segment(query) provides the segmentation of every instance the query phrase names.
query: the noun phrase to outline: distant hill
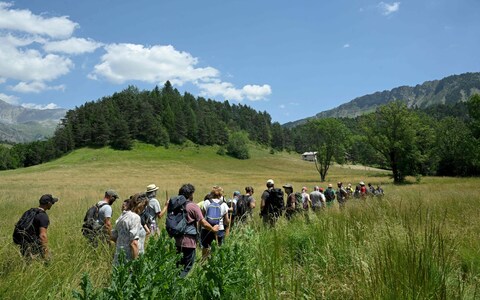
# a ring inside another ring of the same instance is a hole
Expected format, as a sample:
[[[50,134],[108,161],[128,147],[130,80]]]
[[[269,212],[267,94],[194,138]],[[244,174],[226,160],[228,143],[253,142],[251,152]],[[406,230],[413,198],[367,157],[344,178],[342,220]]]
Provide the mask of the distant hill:
[[[59,120],[65,116],[67,110],[63,109],[45,109],[45,110],[25,108],[20,106],[12,105],[0,99],[0,140],[18,143],[28,142],[37,140],[41,140],[46,138],[52,136],[59,121]]]
[[[388,91],[378,92],[358,97],[333,109],[321,112],[312,117],[307,118],[284,124],[287,127],[293,127],[305,123],[310,119],[332,117],[338,118],[343,117],[355,117],[367,113],[375,111],[376,108],[389,102],[397,100],[402,100],[410,107],[425,108],[437,104],[455,104],[455,103],[468,100],[474,93],[480,93],[480,72],[474,73],[466,73],[459,75],[454,75],[446,77],[440,80],[427,81],[414,87],[404,86],[398,87]]]

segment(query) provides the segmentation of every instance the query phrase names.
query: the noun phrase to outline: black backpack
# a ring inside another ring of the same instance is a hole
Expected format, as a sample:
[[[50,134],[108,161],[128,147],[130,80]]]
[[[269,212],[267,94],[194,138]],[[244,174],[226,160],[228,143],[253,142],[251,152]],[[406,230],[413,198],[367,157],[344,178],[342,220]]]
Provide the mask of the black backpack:
[[[33,222],[37,214],[42,213],[43,210],[36,208],[31,208],[23,214],[19,220],[15,225],[13,233],[13,241],[15,244],[22,245],[37,242],[38,238],[35,232],[35,229],[33,225]]]
[[[274,188],[266,192],[270,193],[266,199],[266,206],[268,210],[269,213],[274,212],[281,212],[284,208],[284,194],[282,190],[278,188]]]
[[[91,207],[87,210],[84,218],[84,222],[82,226],[82,232],[85,237],[91,237],[91,236],[96,234],[103,227],[97,221],[100,208],[109,203],[105,203],[100,205],[97,204]]]
[[[239,218],[244,218],[247,213],[250,209],[249,208],[249,195],[241,195],[238,199],[236,205],[236,217]]]
[[[170,198],[167,209],[166,226],[166,230],[170,237],[180,237],[184,235],[190,235],[194,236],[198,233],[194,222],[188,224],[186,219],[187,213],[186,209],[187,199],[183,195],[173,196],[175,197]]]
[[[335,200],[335,193],[333,189],[326,189],[324,193],[325,197],[326,197],[326,201],[329,202]]]

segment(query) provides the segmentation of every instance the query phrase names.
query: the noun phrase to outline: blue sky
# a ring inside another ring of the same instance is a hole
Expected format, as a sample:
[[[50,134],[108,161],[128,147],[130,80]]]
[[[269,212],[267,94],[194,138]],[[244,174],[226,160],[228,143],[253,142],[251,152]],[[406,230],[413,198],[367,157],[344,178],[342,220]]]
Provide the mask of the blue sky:
[[[480,71],[480,0],[430,0],[370,1],[366,0],[308,1],[236,1],[157,1],[51,0],[0,2],[0,99],[14,104],[38,108],[73,108],[87,101],[96,100],[132,85],[149,90],[169,79],[179,91],[220,101],[246,104],[258,110],[269,112],[273,120],[283,123],[311,116],[363,95],[404,85],[413,85],[455,74]]]

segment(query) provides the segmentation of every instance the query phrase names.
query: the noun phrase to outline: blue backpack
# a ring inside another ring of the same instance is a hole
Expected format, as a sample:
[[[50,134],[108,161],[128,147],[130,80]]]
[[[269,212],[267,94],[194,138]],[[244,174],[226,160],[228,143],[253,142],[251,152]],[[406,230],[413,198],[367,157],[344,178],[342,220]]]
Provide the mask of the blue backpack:
[[[209,224],[213,226],[218,225],[219,225],[220,221],[223,217],[221,213],[221,205],[224,201],[220,201],[219,203],[214,202],[213,200],[209,200],[210,204],[209,204],[207,209],[206,210],[206,219]]]

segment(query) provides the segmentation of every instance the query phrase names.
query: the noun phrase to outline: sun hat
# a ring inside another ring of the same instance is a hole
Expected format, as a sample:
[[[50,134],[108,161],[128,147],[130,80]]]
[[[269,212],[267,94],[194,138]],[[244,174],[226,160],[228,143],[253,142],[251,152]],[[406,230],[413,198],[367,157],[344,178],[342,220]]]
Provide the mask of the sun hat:
[[[45,194],[41,196],[39,200],[40,204],[46,204],[51,203],[53,204],[57,202],[58,200],[59,199],[54,197],[50,194]]]
[[[362,181],[360,181],[359,183],[360,185],[364,185],[366,184]]]
[[[155,184],[151,184],[147,186],[147,190],[146,191],[147,193],[151,192],[156,191],[159,189]]]
[[[288,183],[282,186],[285,188],[292,188],[294,187],[290,184]]]
[[[332,184],[328,184],[329,189],[330,188],[333,187]]]

